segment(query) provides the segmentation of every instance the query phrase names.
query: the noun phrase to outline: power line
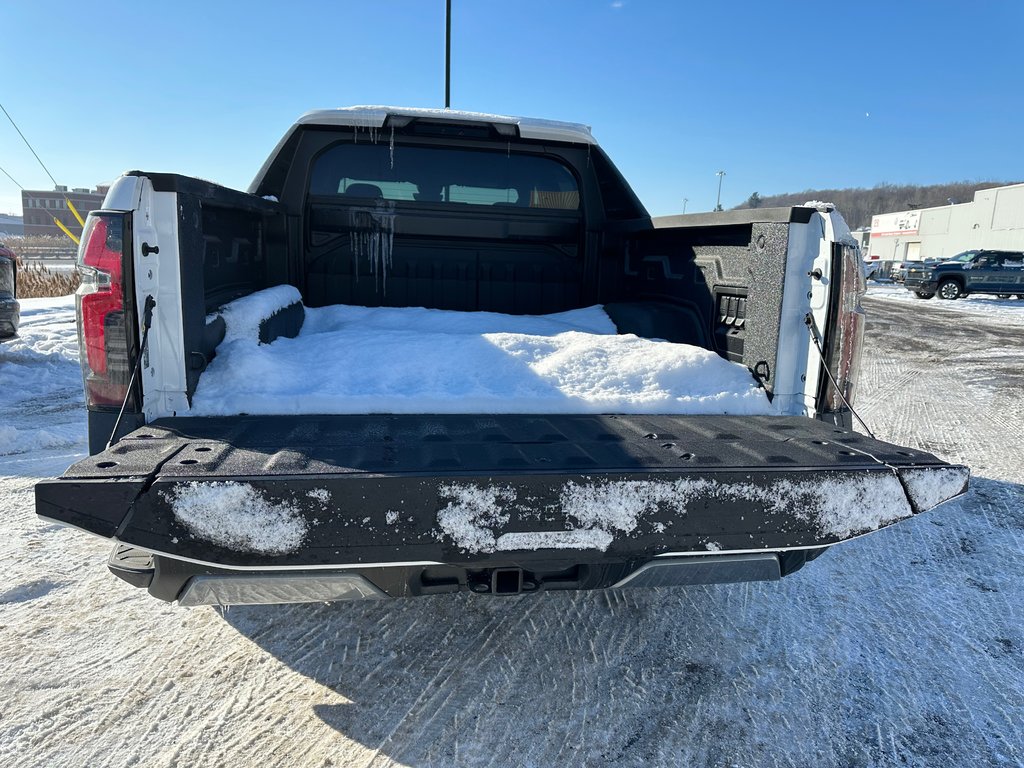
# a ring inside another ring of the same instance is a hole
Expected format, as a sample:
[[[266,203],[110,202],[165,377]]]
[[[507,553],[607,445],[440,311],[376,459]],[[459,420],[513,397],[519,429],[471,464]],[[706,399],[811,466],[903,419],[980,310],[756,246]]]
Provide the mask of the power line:
[[[20,189],[24,191],[24,187],[15,179],[2,167],[0,167],[0,171],[12,181]]]
[[[1,103],[0,104],[0,110],[2,110],[7,118],[23,140],[26,145],[30,150],[53,183],[56,189],[59,185],[27,139],[13,119]]]
[[[55,190],[60,190],[60,186],[52,174],[43,162],[21,130],[7,111],[5,107],[0,102],[0,109],[5,115],[53,183]],[[84,221],[66,193],[62,191],[61,193],[69,209],[84,230]],[[54,214],[50,214],[56,226],[63,231],[78,245],[78,240]],[[4,171],[7,176],[25,192],[23,187],[8,174]]]

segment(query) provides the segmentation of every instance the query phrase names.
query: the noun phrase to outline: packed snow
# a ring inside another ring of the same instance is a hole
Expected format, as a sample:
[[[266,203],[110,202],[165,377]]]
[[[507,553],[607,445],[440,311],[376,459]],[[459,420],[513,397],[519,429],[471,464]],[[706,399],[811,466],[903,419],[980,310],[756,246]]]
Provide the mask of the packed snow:
[[[301,296],[297,288],[289,285],[280,285],[239,298],[226,305],[210,317],[221,316],[225,322],[226,330],[221,344],[225,345],[241,340],[258,340],[261,324],[292,304],[301,303]]]
[[[193,482],[177,484],[172,490],[163,492],[164,499],[170,504],[174,517],[197,537],[232,550],[265,554],[282,554],[293,551],[300,547],[308,531],[307,523],[299,514],[295,506],[289,502],[269,500],[250,484],[237,482]],[[318,501],[324,498],[316,495]]]
[[[49,448],[26,441],[0,459],[0,557],[6,565],[0,592],[0,765],[246,765],[257,755],[264,765],[722,765],[780,767],[1015,766],[1024,764],[1024,480],[1020,459],[1024,452],[1024,329],[960,300],[951,311],[907,312],[904,304],[867,296],[866,348],[857,408],[882,439],[938,454],[975,470],[971,493],[890,528],[839,546],[782,582],[579,593],[554,592],[497,599],[469,594],[392,601],[190,610],[163,603],[109,575],[105,565],[110,543],[41,521],[34,514],[33,485],[84,456],[86,433],[71,300],[29,300],[19,342],[0,344],[0,424],[28,437],[39,429],[62,438]]]
[[[746,368],[699,347],[618,334],[603,308],[593,307],[545,316],[523,316],[410,308],[376,308],[337,306],[306,309],[303,327],[297,338],[280,338],[269,344],[258,344],[258,316],[268,316],[293,294],[282,289],[280,300],[262,302],[261,293],[245,298],[245,311],[236,313],[229,304],[224,313],[230,332],[200,380],[191,406],[195,415],[338,413],[584,413],[773,414],[766,395]],[[241,336],[230,330],[234,325],[246,330]]]

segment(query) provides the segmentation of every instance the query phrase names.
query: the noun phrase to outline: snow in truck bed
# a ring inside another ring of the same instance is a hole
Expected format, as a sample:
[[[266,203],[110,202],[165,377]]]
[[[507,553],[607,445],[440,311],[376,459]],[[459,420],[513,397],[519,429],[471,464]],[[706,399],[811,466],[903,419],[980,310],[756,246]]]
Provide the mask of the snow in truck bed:
[[[330,413],[645,413],[762,415],[773,413],[766,395],[744,366],[727,361],[704,348],[620,334],[601,306],[542,316],[519,316],[482,312],[463,312],[415,308],[372,308],[340,305],[307,309],[299,336],[258,344],[258,321],[301,299],[296,288],[280,286],[235,301],[221,310],[228,330],[193,397],[193,414],[204,415]]]

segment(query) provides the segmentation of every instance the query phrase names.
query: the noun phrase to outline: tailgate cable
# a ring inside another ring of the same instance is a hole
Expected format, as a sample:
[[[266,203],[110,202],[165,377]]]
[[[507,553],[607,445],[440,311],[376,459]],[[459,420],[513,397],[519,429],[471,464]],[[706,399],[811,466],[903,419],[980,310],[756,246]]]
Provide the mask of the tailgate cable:
[[[152,322],[153,310],[156,304],[155,299],[149,294],[145,300],[143,312],[143,335],[137,359],[130,378],[125,397],[114,425],[110,438],[104,449],[109,449],[113,443],[133,390],[135,381],[140,371],[143,359],[148,343],[148,336]]]
[[[804,318],[804,322],[808,328],[813,344],[819,355],[822,367],[825,371],[835,390],[851,413],[864,428],[869,436],[873,439],[877,439],[870,428],[854,409],[847,399],[842,389],[836,381],[828,367],[819,336],[814,320],[811,314],[807,313]]]
[[[819,355],[822,366],[837,393],[853,415],[864,428],[872,439],[877,439],[872,431],[851,405],[828,368],[822,348],[820,337],[811,314],[806,313],[804,320],[808,328],[813,344]],[[912,511],[915,515],[920,512],[918,503],[902,472],[895,466],[865,451],[852,446],[847,446],[847,448],[867,456],[889,468],[894,474],[906,497]]]

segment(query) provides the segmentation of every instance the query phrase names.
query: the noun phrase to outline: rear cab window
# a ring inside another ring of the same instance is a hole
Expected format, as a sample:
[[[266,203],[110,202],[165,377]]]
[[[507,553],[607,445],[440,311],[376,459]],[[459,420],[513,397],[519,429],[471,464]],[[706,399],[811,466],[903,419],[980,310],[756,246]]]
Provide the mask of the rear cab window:
[[[522,209],[576,211],[580,206],[579,184],[572,171],[557,159],[522,153],[404,145],[339,143],[322,152],[313,163],[309,191],[312,196],[344,199],[383,200],[446,205],[496,206]]]

